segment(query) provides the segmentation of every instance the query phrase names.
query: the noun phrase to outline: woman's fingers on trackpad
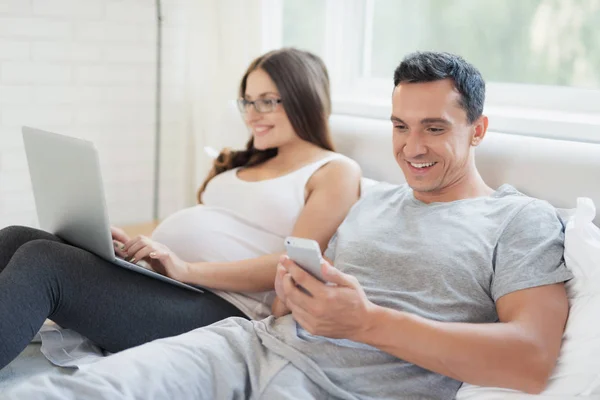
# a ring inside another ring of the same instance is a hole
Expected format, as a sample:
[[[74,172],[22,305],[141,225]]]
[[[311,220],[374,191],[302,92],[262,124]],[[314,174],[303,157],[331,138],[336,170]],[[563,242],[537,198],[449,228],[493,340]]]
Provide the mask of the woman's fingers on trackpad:
[[[118,257],[123,258],[125,258],[126,254],[122,249],[124,248],[124,244],[118,241],[114,240],[113,242],[115,253]]]

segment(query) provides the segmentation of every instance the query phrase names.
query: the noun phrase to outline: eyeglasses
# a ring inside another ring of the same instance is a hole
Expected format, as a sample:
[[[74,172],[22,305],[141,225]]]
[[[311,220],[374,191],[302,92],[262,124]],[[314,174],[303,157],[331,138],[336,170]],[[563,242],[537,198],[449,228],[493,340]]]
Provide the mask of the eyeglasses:
[[[258,113],[266,113],[273,112],[279,103],[283,101],[280,99],[258,99],[254,101],[250,101],[242,98],[237,100],[238,107],[241,113],[244,114],[248,112],[248,108],[251,104]]]

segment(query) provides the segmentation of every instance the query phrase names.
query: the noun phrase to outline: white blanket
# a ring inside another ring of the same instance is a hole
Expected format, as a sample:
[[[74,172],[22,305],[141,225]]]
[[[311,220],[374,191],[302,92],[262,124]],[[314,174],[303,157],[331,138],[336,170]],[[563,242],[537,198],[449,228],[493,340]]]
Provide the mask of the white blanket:
[[[76,332],[69,329],[65,329],[54,323],[49,322],[44,324],[34,339],[34,342],[38,340],[42,343],[41,348],[42,354],[53,364],[60,367],[71,368],[77,368],[80,366],[95,362],[101,359],[110,353],[105,352],[88,339]]]

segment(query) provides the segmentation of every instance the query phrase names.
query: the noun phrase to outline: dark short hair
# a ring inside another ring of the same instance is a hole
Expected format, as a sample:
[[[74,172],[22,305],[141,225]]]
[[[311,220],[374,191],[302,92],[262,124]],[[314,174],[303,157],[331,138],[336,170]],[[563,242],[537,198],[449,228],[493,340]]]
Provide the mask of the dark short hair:
[[[404,58],[394,72],[394,88],[402,83],[419,83],[450,79],[454,82],[455,87],[461,96],[459,104],[466,112],[469,123],[472,123],[482,115],[485,98],[485,82],[479,70],[460,56],[445,52],[428,52],[413,52]]]

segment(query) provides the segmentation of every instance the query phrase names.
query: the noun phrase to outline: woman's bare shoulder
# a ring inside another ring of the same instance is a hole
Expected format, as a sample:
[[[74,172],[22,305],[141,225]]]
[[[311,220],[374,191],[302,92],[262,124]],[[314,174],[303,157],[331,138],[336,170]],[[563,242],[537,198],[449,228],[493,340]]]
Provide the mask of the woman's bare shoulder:
[[[322,158],[327,158],[334,155],[337,156],[325,164],[318,170],[314,173],[309,182],[313,188],[315,188],[321,185],[330,185],[337,182],[346,184],[354,182],[359,182],[362,175],[362,171],[358,163],[354,160],[342,154],[333,152],[329,152]]]
[[[324,165],[322,169],[327,168],[334,170],[345,172],[356,172],[361,173],[361,167],[356,161],[349,157],[337,152],[328,151],[327,157],[336,156],[330,161]]]

